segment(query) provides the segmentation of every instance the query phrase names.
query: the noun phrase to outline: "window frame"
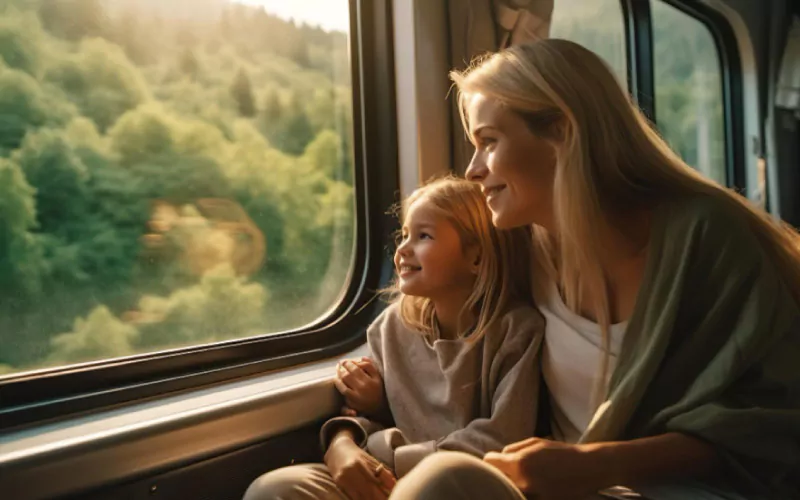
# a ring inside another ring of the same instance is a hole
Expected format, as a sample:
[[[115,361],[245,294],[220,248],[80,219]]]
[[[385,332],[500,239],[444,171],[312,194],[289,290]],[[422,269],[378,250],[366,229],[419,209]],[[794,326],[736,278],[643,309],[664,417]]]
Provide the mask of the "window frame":
[[[745,194],[747,187],[747,176],[745,164],[744,117],[744,104],[741,63],[736,37],[732,27],[722,14],[695,0],[620,0],[625,20],[629,90],[646,116],[654,123],[658,125],[657,106],[655,99],[655,78],[653,49],[654,45],[651,9],[651,2],[663,2],[698,21],[708,29],[715,44],[720,64],[722,88],[725,166],[727,186]]]
[[[355,222],[356,231],[349,282],[339,301],[326,316],[311,325],[293,330],[182,348],[22,373],[0,380],[0,429],[5,430],[76,414],[140,401],[145,399],[197,388],[335,356],[353,349],[364,342],[366,327],[382,309],[382,302],[375,299],[376,291],[384,287],[393,276],[393,264],[388,251],[398,224],[386,209],[395,202],[399,187],[394,78],[393,34],[390,2],[386,0],[350,0],[350,67],[352,76]]]

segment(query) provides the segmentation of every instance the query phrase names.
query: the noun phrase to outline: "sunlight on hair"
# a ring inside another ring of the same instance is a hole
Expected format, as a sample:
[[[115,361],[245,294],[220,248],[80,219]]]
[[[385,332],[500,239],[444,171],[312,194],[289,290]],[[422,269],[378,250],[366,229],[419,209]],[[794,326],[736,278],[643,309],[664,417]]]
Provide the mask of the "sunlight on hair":
[[[771,259],[779,265],[796,300],[800,301],[800,237],[784,223],[774,219],[743,197],[706,178],[685,163],[668,145],[644,116],[601,58],[586,48],[567,40],[547,39],[512,47],[504,51],[479,58],[464,71],[453,71],[450,75],[458,90],[458,100],[464,127],[468,130],[464,108],[470,96],[479,93],[496,100],[521,115],[542,110],[558,110],[563,117],[564,138],[554,142],[557,158],[554,197],[557,235],[550,235],[542,228],[534,228],[534,272],[547,276],[559,285],[572,311],[592,310],[602,330],[605,355],[600,381],[608,380],[609,331],[611,320],[607,279],[601,266],[598,252],[604,251],[599,236],[602,231],[614,230],[614,218],[626,211],[640,209],[653,210],[664,200],[699,195],[711,196],[731,207],[747,222]],[[586,291],[595,300],[588,304],[581,303]],[[533,281],[538,293],[543,285],[541,279]],[[601,401],[603,391],[598,391],[597,402]]]
[[[449,176],[430,181],[413,192],[401,205],[406,208],[419,200],[430,204],[443,214],[458,232],[463,248],[478,244],[481,258],[474,290],[464,306],[464,311],[473,312],[477,318],[470,340],[478,340],[502,317],[515,302],[531,302],[530,257],[531,232],[529,228],[525,227],[508,230],[497,230],[492,223],[492,219],[479,185],[457,177]],[[408,296],[401,293],[397,281],[385,291],[391,301],[399,301],[402,320],[410,327],[430,335],[435,332],[435,316],[431,300],[427,298]],[[399,214],[399,206],[392,211]]]

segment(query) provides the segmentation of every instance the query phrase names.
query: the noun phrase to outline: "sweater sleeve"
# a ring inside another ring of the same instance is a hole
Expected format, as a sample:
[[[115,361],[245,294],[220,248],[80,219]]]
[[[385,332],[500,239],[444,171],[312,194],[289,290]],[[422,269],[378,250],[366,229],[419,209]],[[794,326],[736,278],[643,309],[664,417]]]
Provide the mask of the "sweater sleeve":
[[[703,249],[700,256],[692,266],[683,295],[684,300],[702,306],[695,317],[679,316],[679,321],[692,325],[692,335],[678,339],[672,366],[685,360],[685,366],[698,366],[692,359],[691,349],[698,355],[707,354],[709,362],[702,364],[682,400],[675,403],[664,415],[665,429],[696,436],[714,445],[735,474],[751,486],[770,489],[786,481],[800,479],[800,371],[797,364],[800,359],[800,316],[797,305],[782,275],[744,222],[725,212],[713,211],[707,216],[698,232],[698,247]]]
[[[739,480],[742,488],[774,492],[796,487],[800,460],[800,328],[798,307],[775,263],[775,257],[767,252],[742,216],[719,202],[689,200],[686,205],[673,209],[660,248],[662,264],[655,269],[647,293],[639,292],[644,302],[638,327],[628,330],[620,360],[604,417],[597,428],[606,431],[589,440],[629,439],[668,432],[682,432],[712,444],[729,467],[728,476]],[[782,498],[795,498],[795,493],[777,494]]]
[[[539,360],[544,331],[544,319],[533,309],[525,309],[523,314],[518,315],[506,324],[506,335],[491,363],[498,368],[496,382],[492,395],[491,416],[474,419],[465,427],[433,441],[403,445],[395,448],[393,463],[397,477],[402,477],[427,455],[439,450],[465,452],[481,458],[488,451],[498,450],[511,443],[533,436],[536,427],[538,395],[540,387],[540,365]],[[396,436],[386,442],[400,442]]]
[[[331,441],[339,430],[346,428],[354,434],[354,440],[360,447],[365,448],[370,435],[384,428],[383,421],[391,421],[391,415],[387,408],[386,412],[390,415],[377,415],[374,419],[367,416],[349,417],[342,416],[331,418],[323,424],[320,433],[320,442],[323,452],[326,452]],[[390,313],[388,309],[383,311],[367,329],[367,343],[370,351],[370,355],[381,376],[384,378],[383,331],[388,323],[387,318]]]

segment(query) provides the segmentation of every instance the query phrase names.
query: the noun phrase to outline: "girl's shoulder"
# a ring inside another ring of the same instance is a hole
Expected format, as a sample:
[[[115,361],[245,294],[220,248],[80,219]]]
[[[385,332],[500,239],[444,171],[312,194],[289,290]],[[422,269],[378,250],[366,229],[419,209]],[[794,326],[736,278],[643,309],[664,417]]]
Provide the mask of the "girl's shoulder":
[[[372,322],[368,330],[368,335],[375,338],[389,335],[393,336],[402,335],[410,330],[403,320],[401,314],[400,305],[397,301],[387,305],[384,309]]]
[[[545,323],[545,319],[539,310],[532,305],[522,302],[518,302],[511,305],[498,321],[496,329],[506,340],[510,340],[514,338],[518,338],[522,341],[532,340],[535,337],[544,333]]]

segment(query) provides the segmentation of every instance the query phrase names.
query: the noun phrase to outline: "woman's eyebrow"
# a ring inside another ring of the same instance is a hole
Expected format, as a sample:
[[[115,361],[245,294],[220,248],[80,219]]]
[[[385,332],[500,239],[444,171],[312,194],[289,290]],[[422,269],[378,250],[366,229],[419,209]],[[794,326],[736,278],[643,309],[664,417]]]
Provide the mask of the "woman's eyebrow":
[[[478,126],[473,129],[472,134],[474,136],[478,135],[481,131],[492,129],[490,130],[497,130],[499,129],[495,126],[490,125],[486,124],[483,124]]]

